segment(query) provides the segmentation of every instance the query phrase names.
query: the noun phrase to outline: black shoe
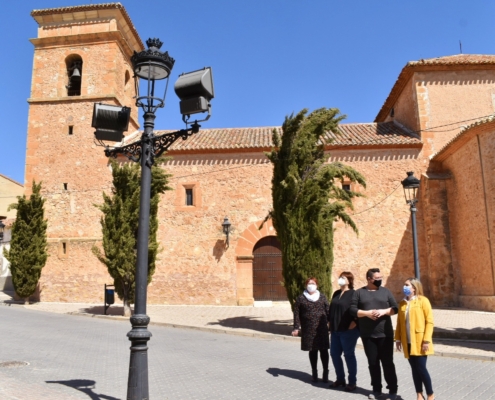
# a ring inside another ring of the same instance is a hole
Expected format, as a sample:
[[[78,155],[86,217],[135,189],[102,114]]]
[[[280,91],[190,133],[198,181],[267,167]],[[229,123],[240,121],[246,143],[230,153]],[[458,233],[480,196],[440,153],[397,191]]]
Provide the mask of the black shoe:
[[[327,383],[329,382],[328,378],[329,374],[329,370],[327,369],[323,371],[322,382]]]
[[[329,388],[334,389],[336,389],[340,387],[344,387],[346,386],[346,382],[344,381],[339,381],[337,380],[335,381],[329,385]]]
[[[312,381],[314,382],[318,382],[318,373],[317,369],[313,369],[312,372]]]
[[[347,392],[351,392],[355,390],[356,390],[357,386],[356,385],[348,384],[345,387],[345,391]]]

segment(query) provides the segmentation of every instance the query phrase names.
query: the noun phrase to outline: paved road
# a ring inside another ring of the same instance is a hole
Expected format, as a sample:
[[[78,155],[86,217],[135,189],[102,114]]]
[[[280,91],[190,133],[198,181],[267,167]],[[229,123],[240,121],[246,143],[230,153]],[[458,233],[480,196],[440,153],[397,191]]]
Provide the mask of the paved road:
[[[341,399],[365,399],[369,388],[369,377],[363,351],[357,350],[359,368],[358,384],[364,388],[353,394],[328,390],[324,384],[309,384],[309,364],[306,353],[301,352],[295,342],[254,338],[215,333],[151,326],[153,337],[150,343],[150,398],[154,400],[173,399]],[[129,353],[129,343],[125,335],[130,328],[129,322],[104,320],[27,310],[22,308],[0,307],[0,333],[2,348],[0,352],[0,363],[11,361],[27,361],[30,365],[21,367],[0,367],[0,400],[76,399],[109,400],[125,399]],[[452,358],[432,357],[428,361],[438,399],[495,399],[495,363]],[[404,400],[415,399],[409,367],[402,355],[397,354],[396,361],[399,378],[399,393]]]

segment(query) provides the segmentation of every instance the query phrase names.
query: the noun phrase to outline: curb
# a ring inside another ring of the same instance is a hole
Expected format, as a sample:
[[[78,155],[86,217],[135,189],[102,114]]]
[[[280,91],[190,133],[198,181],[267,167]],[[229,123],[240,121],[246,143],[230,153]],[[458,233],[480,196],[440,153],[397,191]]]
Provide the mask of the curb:
[[[150,321],[150,325],[192,330],[213,333],[225,334],[263,339],[276,340],[282,340],[292,342],[299,342],[301,338],[276,334],[252,332],[243,332],[232,330],[219,329],[206,327],[199,327],[170,323]],[[465,359],[482,361],[495,362],[495,356],[474,355],[445,352],[436,352],[432,356]],[[91,314],[76,312],[68,312],[69,315],[85,317],[125,321],[129,321],[129,317]],[[362,344],[357,344],[355,348],[363,349]]]

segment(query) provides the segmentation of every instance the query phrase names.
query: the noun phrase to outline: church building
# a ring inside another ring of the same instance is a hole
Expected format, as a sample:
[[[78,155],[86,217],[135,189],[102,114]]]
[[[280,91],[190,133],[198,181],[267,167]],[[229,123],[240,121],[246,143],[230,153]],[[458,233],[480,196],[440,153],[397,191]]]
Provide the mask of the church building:
[[[351,215],[359,229],[359,235],[336,221],[334,282],[341,271],[353,271],[358,284],[364,284],[366,270],[373,267],[381,268],[387,285],[400,299],[403,281],[414,275],[411,215],[400,184],[410,170],[421,180],[417,219],[421,276],[428,296],[436,306],[452,306],[495,311],[495,241],[490,240],[495,230],[495,103],[495,55],[458,55],[407,62],[373,122],[340,125],[340,134],[327,133],[323,139],[328,162],[340,161],[360,171],[367,179],[366,190],[344,181],[345,188],[363,192],[365,197],[355,199]],[[108,159],[94,141],[94,129],[90,127],[95,102],[132,107],[127,143],[140,134],[130,58],[134,51],[144,50],[143,43],[124,7],[118,2],[32,11],[32,15],[38,25],[38,37],[33,39],[34,58],[28,120],[25,189],[29,194],[33,180],[42,181],[48,230],[49,257],[40,280],[39,298],[43,301],[80,302],[102,302],[103,285],[113,283],[105,267],[91,252],[92,246],[101,244],[101,212],[94,205],[102,203],[102,192],[111,192],[112,177]],[[158,238],[162,248],[147,295],[151,304],[193,304],[252,305],[255,300],[278,301],[287,299],[281,281],[280,245],[270,221],[258,229],[271,207],[272,166],[264,153],[272,148],[272,127],[203,129],[185,141],[176,142],[167,154],[171,159],[163,167],[171,176],[172,191],[166,192],[160,200]],[[221,225],[226,216],[233,225],[228,247]],[[68,84],[77,64],[80,79],[76,85]]]

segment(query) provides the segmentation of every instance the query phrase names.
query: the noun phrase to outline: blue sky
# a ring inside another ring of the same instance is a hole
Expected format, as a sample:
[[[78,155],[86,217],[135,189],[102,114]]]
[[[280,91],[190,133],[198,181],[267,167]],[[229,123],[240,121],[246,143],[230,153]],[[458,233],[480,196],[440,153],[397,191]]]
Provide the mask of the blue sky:
[[[180,73],[211,65],[214,73],[215,93],[212,119],[203,124],[203,128],[266,126],[280,125],[286,115],[304,108],[336,107],[348,116],[346,122],[372,122],[379,111],[403,66],[409,61],[460,53],[458,40],[462,40],[463,53],[480,54],[495,54],[495,2],[483,0],[460,1],[390,0],[229,0],[200,1],[196,0],[122,0],[143,41],[150,37],[159,37],[164,43],[162,50],[167,50],[176,61],[171,77],[171,88]],[[37,9],[89,4],[90,0],[24,0],[2,2],[3,21],[0,26],[2,61],[0,65],[0,82],[1,152],[0,173],[23,183],[27,119],[33,54],[33,47],[28,39],[37,36],[37,24],[30,15],[31,10]],[[156,129],[183,128],[178,108],[178,100],[173,90],[169,90],[166,109],[158,110]]]

